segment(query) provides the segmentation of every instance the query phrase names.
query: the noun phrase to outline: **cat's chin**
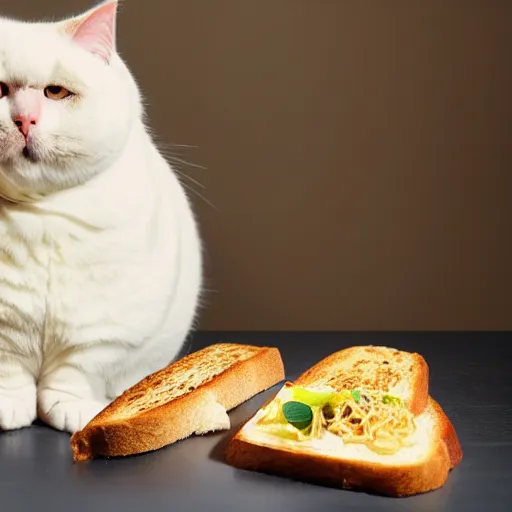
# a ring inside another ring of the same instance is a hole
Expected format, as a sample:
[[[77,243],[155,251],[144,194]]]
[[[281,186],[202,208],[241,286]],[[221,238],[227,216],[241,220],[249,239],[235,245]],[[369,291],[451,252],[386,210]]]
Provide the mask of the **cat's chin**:
[[[0,147],[5,149],[2,153],[2,160],[4,160],[5,164],[14,169],[26,168],[28,164],[44,163],[49,153],[47,147],[47,142],[39,136],[29,136],[27,140],[19,133],[11,133],[0,141]]]
[[[39,201],[54,194],[75,188],[89,181],[109,166],[107,164],[94,166],[94,160],[78,159],[72,155],[60,155],[57,160],[51,153],[34,151],[28,146],[23,148],[17,155],[4,158],[0,155],[0,197],[13,203],[31,203]]]
[[[44,177],[47,174],[44,162],[36,152],[30,150],[30,148],[25,147],[16,155],[0,160],[0,196],[7,201],[14,203],[31,203],[39,200],[46,196],[53,191],[47,190],[48,186]]]

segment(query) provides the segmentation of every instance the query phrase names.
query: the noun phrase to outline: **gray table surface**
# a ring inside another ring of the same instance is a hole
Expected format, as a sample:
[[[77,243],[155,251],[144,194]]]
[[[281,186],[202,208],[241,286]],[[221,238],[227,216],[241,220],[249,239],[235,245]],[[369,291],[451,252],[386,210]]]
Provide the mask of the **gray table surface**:
[[[464,453],[462,464],[452,472],[445,487],[437,491],[411,498],[394,499],[328,488],[230,468],[223,460],[223,450],[228,438],[278,387],[260,394],[231,412],[232,431],[191,438],[152,453],[124,459],[102,460],[73,464],[68,435],[54,431],[41,424],[14,432],[0,433],[0,511],[5,512],[32,511],[172,511],[314,511],[318,509],[352,511],[453,511],[482,512],[488,508],[490,512],[512,511],[512,344],[512,335],[504,333],[250,333],[203,333],[194,336],[188,349],[192,351],[220,340],[278,346],[281,350],[288,379],[292,379],[323,357],[336,350],[357,344],[382,344],[421,353],[429,362],[431,395],[441,404],[456,428]]]

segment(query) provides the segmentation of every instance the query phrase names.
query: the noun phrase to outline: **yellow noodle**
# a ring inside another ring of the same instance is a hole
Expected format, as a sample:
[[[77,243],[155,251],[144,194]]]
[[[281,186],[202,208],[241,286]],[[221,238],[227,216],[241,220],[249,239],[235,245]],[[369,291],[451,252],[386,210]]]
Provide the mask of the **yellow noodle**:
[[[378,452],[393,453],[397,451],[403,446],[407,446],[407,440],[415,431],[414,417],[407,409],[399,405],[383,403],[382,396],[379,392],[369,391],[363,394],[369,398],[369,403],[362,397],[358,404],[354,399],[349,399],[335,408],[333,418],[325,420],[327,426],[327,430],[341,437],[347,443],[364,443],[371,449]],[[385,446],[381,443],[385,442]]]

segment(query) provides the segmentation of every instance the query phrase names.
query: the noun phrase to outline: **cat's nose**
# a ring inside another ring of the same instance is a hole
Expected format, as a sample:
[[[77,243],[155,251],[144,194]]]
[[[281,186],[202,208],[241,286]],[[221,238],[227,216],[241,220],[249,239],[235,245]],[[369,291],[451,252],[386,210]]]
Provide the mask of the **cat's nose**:
[[[31,127],[37,124],[38,120],[36,115],[30,114],[21,114],[14,117],[14,122],[18,128],[21,133],[27,138],[29,134]]]

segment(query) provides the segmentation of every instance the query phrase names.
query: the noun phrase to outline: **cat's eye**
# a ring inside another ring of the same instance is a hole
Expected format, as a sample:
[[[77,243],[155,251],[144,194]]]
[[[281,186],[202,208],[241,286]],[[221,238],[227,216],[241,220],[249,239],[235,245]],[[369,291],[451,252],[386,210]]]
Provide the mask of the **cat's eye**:
[[[63,87],[56,85],[51,85],[44,88],[44,93],[47,98],[54,100],[61,100],[72,95],[72,93],[68,90]]]
[[[7,85],[5,83],[1,82],[0,83],[0,98],[1,98],[8,95],[9,93],[9,89]]]

